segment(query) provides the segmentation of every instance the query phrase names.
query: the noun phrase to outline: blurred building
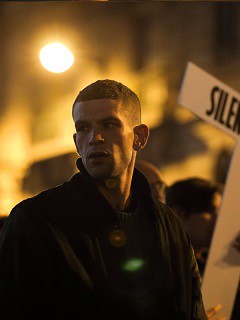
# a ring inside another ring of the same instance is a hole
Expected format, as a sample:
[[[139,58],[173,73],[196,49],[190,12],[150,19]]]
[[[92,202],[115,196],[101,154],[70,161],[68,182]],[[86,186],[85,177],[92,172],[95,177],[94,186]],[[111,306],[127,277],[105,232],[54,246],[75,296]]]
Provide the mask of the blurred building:
[[[240,3],[234,2],[119,2],[88,2],[68,1],[52,2],[0,2],[1,39],[0,56],[0,91],[1,95],[0,116],[0,214],[6,214],[20,200],[66,180],[75,172],[75,161],[77,157],[72,139],[74,128],[71,116],[72,104],[79,90],[99,78],[113,78],[131,87],[141,97],[143,121],[151,127],[151,135],[147,146],[138,157],[154,163],[162,170],[168,183],[190,175],[196,175],[224,182],[234,145],[233,141],[222,133],[199,120],[188,111],[178,105],[177,101],[185,68],[189,60],[238,91],[240,87],[240,80],[237,72],[240,68]],[[53,41],[61,41],[71,49],[75,57],[75,62],[68,71],[58,74],[50,73],[41,66],[38,55],[43,45]]]

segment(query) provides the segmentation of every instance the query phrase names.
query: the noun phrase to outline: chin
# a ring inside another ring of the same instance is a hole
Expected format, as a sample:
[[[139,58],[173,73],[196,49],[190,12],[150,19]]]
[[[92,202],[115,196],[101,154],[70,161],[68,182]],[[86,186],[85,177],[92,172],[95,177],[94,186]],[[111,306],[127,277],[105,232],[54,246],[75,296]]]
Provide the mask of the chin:
[[[112,175],[112,170],[109,169],[111,168],[106,168],[106,167],[99,165],[101,166],[96,166],[92,167],[92,166],[87,167],[87,170],[90,175],[93,179],[102,180],[110,178]]]

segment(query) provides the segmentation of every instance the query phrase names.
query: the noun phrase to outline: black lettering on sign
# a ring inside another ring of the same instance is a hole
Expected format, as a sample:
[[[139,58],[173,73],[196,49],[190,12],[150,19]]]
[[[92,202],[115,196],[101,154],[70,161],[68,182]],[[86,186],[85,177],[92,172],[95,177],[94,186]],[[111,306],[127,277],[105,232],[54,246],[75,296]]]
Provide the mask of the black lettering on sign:
[[[233,108],[235,104],[237,101],[238,100],[234,98],[233,97],[232,102],[230,106],[229,112],[226,125],[228,128],[231,128],[231,122],[230,122],[232,117],[233,117],[235,113],[234,112],[234,108]]]
[[[207,116],[212,116],[215,120],[224,125],[225,127],[230,129],[240,134],[240,101],[234,97],[231,97],[228,92],[225,91],[216,86],[215,85],[211,91],[211,95],[210,98],[211,104],[210,108],[206,111]]]
[[[237,114],[234,125],[233,130],[236,131],[239,135],[240,133],[240,101],[238,101],[238,105]]]
[[[215,108],[215,93],[218,92],[219,92],[219,88],[218,87],[214,87],[211,93],[211,103],[212,101],[211,109],[206,111],[207,116],[208,115],[212,115],[213,112]]]
[[[221,113],[219,113],[220,115],[218,119],[218,121],[222,124],[224,124],[224,116],[226,113],[226,105],[228,97],[228,93],[224,92],[223,95],[221,106]]]

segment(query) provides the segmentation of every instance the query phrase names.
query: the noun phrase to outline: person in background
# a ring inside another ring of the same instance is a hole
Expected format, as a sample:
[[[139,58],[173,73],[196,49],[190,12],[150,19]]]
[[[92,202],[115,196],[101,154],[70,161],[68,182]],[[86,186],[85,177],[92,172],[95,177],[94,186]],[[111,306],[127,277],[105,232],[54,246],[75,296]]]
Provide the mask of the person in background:
[[[167,185],[164,179],[162,172],[154,165],[150,162],[141,159],[137,159],[135,165],[135,167],[141,171],[144,174],[148,181],[151,187],[152,193],[152,195],[155,200],[159,200],[164,203],[166,203],[166,191]]]
[[[73,135],[76,150],[79,155],[77,162],[78,172],[63,184],[45,191],[16,205],[12,210],[5,223],[0,239],[0,285],[1,319],[43,319],[47,317],[51,319],[112,319],[151,320],[160,319],[205,320],[206,316],[200,288],[200,277],[194,253],[188,237],[180,219],[163,203],[153,199],[150,186],[144,175],[134,167],[137,154],[146,145],[149,134],[149,128],[141,122],[141,106],[138,97],[130,88],[114,80],[105,79],[96,81],[80,91],[73,104],[72,113],[76,131]]]
[[[192,246],[193,246],[198,263],[201,275],[203,274],[206,260],[212,237],[213,232],[220,207],[222,198],[223,186],[219,184],[213,183],[206,179],[195,177],[178,180],[169,186],[166,195],[166,204],[180,217],[184,224],[187,232],[191,240]]]
[[[223,184],[214,183],[206,179],[193,177],[193,178],[182,179],[176,181],[168,187],[166,197],[166,204],[172,208],[177,215],[181,218],[185,226],[187,232],[191,240],[195,253],[201,276],[203,277],[209,250],[214,229],[221,204],[223,193]],[[231,319],[232,320],[240,320],[240,286],[239,284]],[[240,235],[233,241],[233,247],[237,249],[240,254]]]

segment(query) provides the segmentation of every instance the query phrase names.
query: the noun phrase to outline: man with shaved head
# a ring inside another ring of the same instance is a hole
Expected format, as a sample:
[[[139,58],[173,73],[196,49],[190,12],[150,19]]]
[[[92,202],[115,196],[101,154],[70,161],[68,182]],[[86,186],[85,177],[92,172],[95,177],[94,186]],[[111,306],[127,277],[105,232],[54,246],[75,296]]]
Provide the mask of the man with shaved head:
[[[114,319],[149,320],[162,319],[205,320],[206,316],[202,301],[198,268],[189,239],[179,218],[163,203],[153,199],[150,186],[145,176],[134,167],[137,153],[146,145],[149,134],[148,126],[141,122],[141,109],[138,97],[130,88],[114,80],[105,79],[96,81],[80,91],[73,105],[72,114],[76,130],[73,137],[79,157],[77,161],[79,172],[72,176],[69,181],[21,202],[13,208],[4,225],[0,241],[0,295],[2,319],[67,319],[91,319],[102,318],[106,320]]]

